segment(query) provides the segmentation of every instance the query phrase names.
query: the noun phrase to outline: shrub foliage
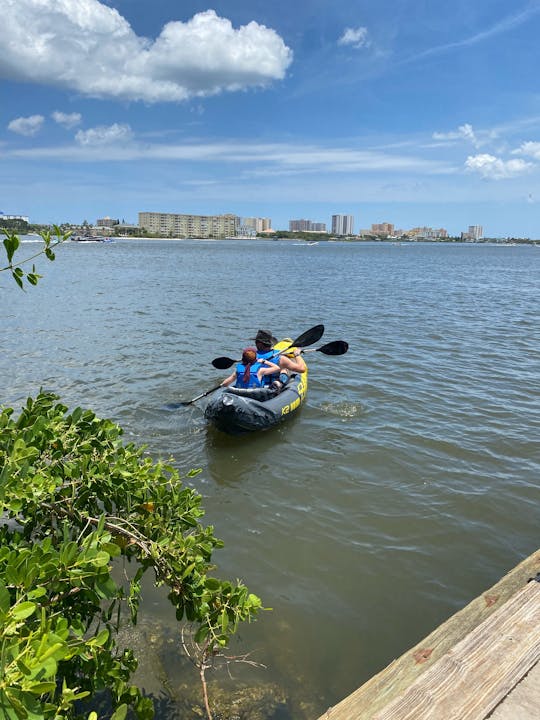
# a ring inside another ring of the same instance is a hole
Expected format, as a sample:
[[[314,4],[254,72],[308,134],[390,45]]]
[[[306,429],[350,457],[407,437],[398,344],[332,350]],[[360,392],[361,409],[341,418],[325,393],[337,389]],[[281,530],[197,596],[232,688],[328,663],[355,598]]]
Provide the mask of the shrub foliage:
[[[0,408],[0,712],[8,720],[30,720],[77,717],[82,711],[80,702],[106,690],[110,698],[114,720],[122,720],[130,707],[142,718],[152,717],[152,702],[129,682],[137,663],[131,650],[118,646],[117,633],[122,624],[136,621],[142,576],[151,570],[156,584],[166,586],[178,619],[192,623],[202,667],[227,644],[240,622],[254,619],[261,601],[240,582],[224,581],[213,577],[212,552],[223,545],[210,526],[203,526],[201,496],[183,483],[177,471],[169,463],[155,462],[141,448],[123,441],[121,428],[109,420],[100,419],[91,411],[78,408],[70,413],[54,394],[42,392],[34,399],[29,398],[16,418],[13,408]],[[14,271],[13,254],[18,246],[10,235],[5,242],[10,271],[18,285],[24,277]]]

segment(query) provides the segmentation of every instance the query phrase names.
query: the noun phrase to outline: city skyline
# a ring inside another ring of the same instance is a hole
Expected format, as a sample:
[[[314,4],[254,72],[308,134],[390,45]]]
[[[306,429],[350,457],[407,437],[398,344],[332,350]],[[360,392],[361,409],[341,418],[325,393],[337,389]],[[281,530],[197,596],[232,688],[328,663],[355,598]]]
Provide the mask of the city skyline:
[[[158,213],[145,211],[138,213],[138,223],[131,223],[107,215],[97,219],[88,226],[102,228],[113,229],[117,226],[127,228],[135,226],[145,228],[152,233],[161,232],[167,234],[176,231],[182,236],[188,233],[188,229],[196,231],[189,236],[197,237],[203,227],[208,228],[220,226],[220,234],[247,237],[265,233],[286,232],[285,228],[272,227],[272,219],[267,217],[242,217],[232,213],[225,213],[221,215],[193,215],[186,213]],[[354,217],[350,215],[332,215],[330,231],[324,223],[305,219],[289,220],[288,232],[309,232],[342,236],[354,236],[377,235],[384,237],[402,236],[406,235],[423,237],[429,239],[449,237],[449,232],[444,228],[434,228],[426,226],[417,226],[407,229],[397,228],[394,224],[387,221],[380,223],[372,223],[371,227],[354,231]],[[478,240],[484,238],[483,225],[469,225],[467,230],[461,230],[459,234],[460,238]],[[28,216],[12,215],[0,211],[0,228],[3,220],[20,220],[33,225]],[[86,218],[82,223],[70,223],[74,226],[83,227],[87,222]]]
[[[24,215],[41,224],[98,216],[106,206],[110,213],[134,221],[141,206],[167,212],[211,213],[269,217],[283,230],[292,217],[316,218],[328,224],[332,214],[353,215],[359,228],[391,218],[396,227],[445,227],[452,236],[480,221],[487,236],[540,237],[540,115],[533,72],[539,54],[540,2],[523,0],[510,7],[501,0],[456,1],[450,6],[429,7],[417,0],[391,0],[385,5],[359,8],[345,1],[300,0],[294,4],[218,0],[211,9],[196,0],[189,0],[180,7],[171,0],[151,4],[121,0],[80,0],[61,3],[20,0],[4,8],[0,29],[3,51],[0,73],[5,101],[0,104],[0,207],[7,213]]]

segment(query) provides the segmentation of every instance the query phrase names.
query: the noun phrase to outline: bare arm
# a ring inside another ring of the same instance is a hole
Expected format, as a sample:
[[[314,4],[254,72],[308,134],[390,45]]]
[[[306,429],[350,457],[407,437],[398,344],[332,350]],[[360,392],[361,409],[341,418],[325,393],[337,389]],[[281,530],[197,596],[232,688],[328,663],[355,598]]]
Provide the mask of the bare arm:
[[[303,358],[301,355],[301,351],[297,349],[295,352],[295,358],[290,358],[284,355],[280,356],[280,368],[292,371],[292,372],[303,373],[306,371],[307,367]]]
[[[229,376],[224,380],[222,381],[221,386],[228,386],[233,383],[236,379],[237,374],[236,371]]]
[[[262,366],[257,373],[260,380],[263,376],[274,374],[278,374],[280,370],[280,366],[273,362],[269,360],[260,361]]]

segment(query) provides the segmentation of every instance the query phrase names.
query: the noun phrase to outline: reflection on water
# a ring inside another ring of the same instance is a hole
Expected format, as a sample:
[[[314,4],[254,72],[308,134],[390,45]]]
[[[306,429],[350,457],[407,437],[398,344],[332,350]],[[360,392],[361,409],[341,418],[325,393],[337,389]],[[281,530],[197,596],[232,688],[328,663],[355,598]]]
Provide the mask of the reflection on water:
[[[18,406],[41,386],[59,393],[67,404],[86,406],[124,426],[127,439],[146,444],[152,456],[173,457],[181,473],[200,467],[203,472],[187,481],[203,493],[207,519],[227,545],[214,556],[220,577],[242,578],[273,609],[241,632],[234,652],[252,651],[267,670],[241,669],[241,680],[278,688],[275,716],[286,720],[316,717],[412,645],[538,547],[539,512],[540,340],[538,293],[540,254],[534,248],[463,245],[416,245],[410,253],[379,244],[320,243],[309,255],[287,242],[124,241],[111,244],[75,244],[59,249],[56,262],[41,269],[46,277],[27,294],[4,286],[4,345],[0,360],[4,403]],[[213,387],[223,376],[209,364],[218,355],[236,356],[260,326],[280,335],[294,337],[321,321],[326,327],[324,343],[343,338],[351,347],[344,356],[309,355],[310,387],[306,403],[289,423],[253,436],[231,438],[205,426],[204,398],[187,407],[179,404]],[[162,598],[148,582],[140,621],[160,626],[165,636],[178,632]],[[245,295],[257,268],[279,268],[279,276],[264,303]],[[167,683],[172,689],[195,680],[166,653]],[[144,681],[156,685],[149,666]]]

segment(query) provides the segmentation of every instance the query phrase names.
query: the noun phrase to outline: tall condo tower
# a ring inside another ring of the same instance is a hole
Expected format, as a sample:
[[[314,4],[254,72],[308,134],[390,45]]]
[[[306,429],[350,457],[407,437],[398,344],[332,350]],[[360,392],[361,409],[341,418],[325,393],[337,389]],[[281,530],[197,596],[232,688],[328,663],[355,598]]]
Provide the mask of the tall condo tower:
[[[352,235],[354,231],[354,217],[351,215],[332,215],[332,234],[341,235]]]
[[[468,233],[469,236],[475,240],[480,240],[483,236],[483,227],[479,225],[472,225],[474,226],[469,226]]]

